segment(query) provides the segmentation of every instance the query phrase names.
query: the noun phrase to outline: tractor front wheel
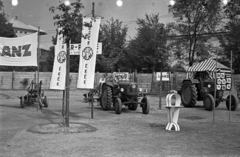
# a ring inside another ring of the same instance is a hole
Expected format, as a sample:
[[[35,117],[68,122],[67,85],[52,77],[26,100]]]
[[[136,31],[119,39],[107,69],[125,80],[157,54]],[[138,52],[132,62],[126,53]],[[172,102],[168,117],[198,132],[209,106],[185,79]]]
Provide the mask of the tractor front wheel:
[[[235,95],[231,95],[231,111],[235,111],[237,109],[238,105],[238,101],[236,96]],[[229,111],[230,98],[230,94],[227,98],[226,102],[226,106]]]
[[[48,101],[47,96],[44,96],[43,103],[45,108],[46,107],[47,108],[49,104]]]
[[[144,114],[148,114],[149,113],[150,105],[149,105],[147,97],[145,97],[141,100],[142,112]]]
[[[114,101],[114,105],[115,113],[117,114],[121,114],[122,110],[122,103],[120,98],[116,98]]]
[[[25,107],[25,104],[21,96],[20,101],[20,107],[23,108]]]
[[[213,105],[214,107],[215,103],[213,96],[211,94],[207,94],[204,98],[203,102],[204,106],[207,111],[212,111],[213,109]]]

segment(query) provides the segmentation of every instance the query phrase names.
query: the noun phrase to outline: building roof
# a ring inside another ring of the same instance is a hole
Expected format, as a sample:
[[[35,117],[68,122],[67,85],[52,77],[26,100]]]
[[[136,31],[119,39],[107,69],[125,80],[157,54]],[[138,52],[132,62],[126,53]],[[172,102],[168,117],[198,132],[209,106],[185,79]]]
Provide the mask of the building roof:
[[[39,29],[35,27],[30,25],[25,24],[17,19],[17,17],[13,18],[8,21],[13,24],[13,28],[24,29],[25,30],[37,32],[38,30]],[[40,29],[40,35],[45,35],[48,33]]]

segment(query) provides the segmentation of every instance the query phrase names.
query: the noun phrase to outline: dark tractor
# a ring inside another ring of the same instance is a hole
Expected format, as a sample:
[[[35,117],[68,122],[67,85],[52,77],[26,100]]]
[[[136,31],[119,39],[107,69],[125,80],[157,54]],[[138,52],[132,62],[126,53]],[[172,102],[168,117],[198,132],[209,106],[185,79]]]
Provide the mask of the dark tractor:
[[[209,76],[208,72],[204,71],[200,71],[202,72],[195,72],[193,78],[183,80],[180,92],[182,103],[185,107],[194,107],[196,103],[196,101],[203,101],[204,106],[206,110],[211,111],[213,110],[214,104],[216,108],[218,106],[220,102],[225,101],[226,101],[226,106],[229,111],[230,96],[227,97],[227,99],[224,99],[223,96],[224,91],[222,90],[216,90],[216,100],[214,100],[215,84],[215,79],[211,79]],[[234,111],[237,109],[238,105],[238,100],[236,96],[235,95],[231,95],[231,110]]]
[[[138,84],[134,82],[131,82],[127,80],[124,80],[122,76],[121,75],[117,76],[113,77],[115,78],[110,77],[106,78],[106,80],[105,81],[101,83],[100,104],[104,111],[105,110],[110,110],[113,106],[116,114],[121,114],[122,110],[122,105],[128,106],[128,109],[131,110],[135,111],[137,108],[139,103],[141,108],[142,106],[142,112],[143,114],[147,114],[149,113],[149,109],[150,107],[147,98],[145,94],[140,94],[138,90]]]

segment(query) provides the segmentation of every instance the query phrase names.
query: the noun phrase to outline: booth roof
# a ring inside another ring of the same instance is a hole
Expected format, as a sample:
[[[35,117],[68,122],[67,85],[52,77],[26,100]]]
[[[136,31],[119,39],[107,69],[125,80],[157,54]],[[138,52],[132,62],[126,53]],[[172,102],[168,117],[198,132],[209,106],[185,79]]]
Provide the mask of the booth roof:
[[[229,70],[231,69],[226,66],[212,59],[208,59],[208,60],[203,61],[195,64],[187,69],[187,72],[205,71],[215,71],[215,69],[222,69]]]

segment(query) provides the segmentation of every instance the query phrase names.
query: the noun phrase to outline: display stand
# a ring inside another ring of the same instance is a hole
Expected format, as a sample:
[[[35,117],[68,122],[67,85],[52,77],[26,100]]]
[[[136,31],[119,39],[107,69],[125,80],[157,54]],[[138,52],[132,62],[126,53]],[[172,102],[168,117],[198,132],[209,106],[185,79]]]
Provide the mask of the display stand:
[[[176,91],[171,91],[170,94],[167,95],[166,100],[166,105],[168,117],[168,123],[166,127],[166,131],[167,130],[171,131],[174,125],[175,132],[176,131],[180,131],[180,128],[178,124],[177,125],[178,121],[178,120],[180,108],[182,108],[181,103],[181,98],[179,94],[178,95]],[[175,96],[176,100],[175,99],[175,103],[176,104],[172,105],[172,97]]]

